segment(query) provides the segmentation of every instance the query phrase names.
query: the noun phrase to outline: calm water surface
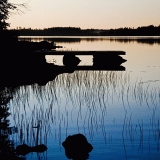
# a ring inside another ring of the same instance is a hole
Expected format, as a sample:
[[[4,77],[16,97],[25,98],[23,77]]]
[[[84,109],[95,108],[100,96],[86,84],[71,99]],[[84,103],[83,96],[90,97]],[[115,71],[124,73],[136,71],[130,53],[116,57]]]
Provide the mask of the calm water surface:
[[[11,114],[10,118],[11,124],[18,127],[18,134],[11,135],[11,139],[15,140],[15,146],[24,143],[34,147],[37,140],[39,144],[43,143],[48,147],[47,151],[41,154],[31,153],[26,156],[27,160],[47,159],[51,160],[55,159],[60,160],[66,159],[64,148],[61,145],[67,136],[79,133],[84,134],[88,140],[93,146],[89,159],[94,160],[115,160],[119,159],[136,160],[158,160],[160,156],[160,67],[160,45],[157,41],[153,43],[142,42],[137,40],[145,37],[132,37],[132,41],[129,37],[123,39],[124,37],[73,37],[25,37],[25,39],[35,41],[46,40],[53,41],[58,45],[63,46],[62,50],[124,50],[127,54],[122,57],[128,61],[123,64],[127,71],[76,71],[71,74],[64,74],[60,75],[53,81],[48,82],[46,86],[39,87],[38,85],[26,86],[19,87],[15,92],[9,104]],[[62,57],[58,57],[46,56],[46,60],[50,63],[54,60],[61,65]],[[84,64],[91,63],[91,57],[81,57]],[[38,139],[36,137],[37,128],[31,128],[39,123],[40,125]],[[148,38],[158,39],[159,37],[150,37]],[[22,36],[20,40],[24,39]]]

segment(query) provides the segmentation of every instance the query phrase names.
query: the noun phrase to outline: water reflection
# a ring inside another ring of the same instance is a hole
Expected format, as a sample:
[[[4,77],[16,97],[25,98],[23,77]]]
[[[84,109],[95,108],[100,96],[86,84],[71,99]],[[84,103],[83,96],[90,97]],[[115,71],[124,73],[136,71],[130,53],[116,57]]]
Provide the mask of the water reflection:
[[[129,43],[133,42],[131,43],[135,42],[139,43],[152,45],[155,44],[160,44],[160,37],[117,37],[119,38],[115,37],[113,37],[109,39],[111,40],[109,41],[116,42],[125,43]]]
[[[20,143],[25,143],[34,146],[36,142],[36,132],[32,127],[37,125],[38,121],[41,121],[41,126],[39,130],[38,142],[45,144],[49,148],[55,145],[61,146],[62,143],[68,135],[72,135],[76,132],[81,133],[88,137],[95,148],[95,155],[93,150],[90,156],[94,155],[93,157],[100,156],[103,160],[103,156],[108,157],[112,155],[114,158],[114,151],[116,150],[117,154],[123,159],[129,159],[129,155],[140,156],[140,154],[144,157],[149,155],[159,155],[159,151],[160,139],[159,135],[160,131],[159,120],[159,116],[160,88],[154,88],[147,84],[143,83],[139,79],[134,83],[130,83],[130,76],[128,72],[100,71],[77,71],[72,74],[67,74],[59,75],[55,80],[50,82],[45,86],[42,87],[35,85],[19,87],[13,95],[13,99],[10,103],[11,112],[13,117],[13,121],[17,126],[19,131],[16,136]],[[96,149],[101,146],[100,155]],[[62,152],[58,151],[57,152],[60,156]],[[52,149],[50,153],[54,153]],[[50,142],[52,138],[52,144]],[[119,145],[115,148],[113,147]]]
[[[160,37],[158,36],[144,36],[146,37],[140,36],[139,37],[133,36],[101,36],[93,37],[95,36],[89,37],[79,37],[73,36],[75,37],[69,36],[71,37],[60,36],[56,37],[56,36],[45,37],[41,36],[36,36],[28,37],[27,39],[27,36],[23,37],[23,36],[19,38],[19,41],[25,41],[23,40],[38,42],[46,40],[46,41],[58,43],[81,43],[83,41],[91,42],[104,41],[116,42],[125,43],[137,42],[138,43],[147,44],[151,45],[156,44],[160,44]]]
[[[38,42],[46,40],[46,41],[50,42],[54,42],[58,43],[56,42],[60,43],[58,42],[71,43],[80,43],[81,39],[82,38],[75,38],[71,37],[73,38],[68,37],[64,37],[60,38],[61,37],[56,38],[50,37],[40,37],[42,36],[38,37],[28,37],[27,39],[26,35],[24,38],[22,37],[19,38],[19,41],[31,41]]]
[[[1,97],[0,103],[5,102],[6,97],[10,97],[7,102],[8,111],[6,113],[12,113],[7,119],[7,124],[9,121],[14,128],[1,129],[1,153],[9,155],[15,155],[15,150],[16,146],[25,144],[32,147],[43,143],[48,148],[46,152],[40,154],[30,153],[25,157],[28,159],[65,159],[64,150],[61,144],[68,136],[77,133],[82,133],[95,148],[90,154],[90,159],[118,159],[139,159],[153,159],[158,160],[160,155],[160,128],[159,123],[160,117],[159,115],[160,111],[159,104],[160,100],[159,75],[159,63],[158,58],[159,54],[158,41],[151,46],[143,39],[145,45],[134,43],[138,40],[124,40],[128,43],[123,43],[123,37],[119,37],[120,41],[114,40],[113,36],[111,40],[89,38],[85,39],[81,38],[81,42],[77,42],[77,47],[74,43],[70,46],[76,50],[94,50],[108,49],[115,50],[124,49],[127,53],[127,58],[128,62],[126,67],[130,72],[84,71],[77,71],[72,74],[68,74],[58,75],[55,80],[50,82],[45,86],[31,85],[18,87],[9,91],[4,90],[0,96]],[[88,43],[79,45],[83,40]],[[14,61],[11,57],[9,61]],[[38,80],[41,78],[35,76]],[[5,134],[5,140],[2,134]],[[141,73],[137,74],[136,70]],[[48,73],[52,73],[51,69]],[[27,75],[31,75],[29,71]],[[1,122],[5,119],[1,118]]]
[[[18,157],[15,152],[15,143],[10,137],[11,135],[16,133],[18,132],[17,127],[10,127],[10,122],[9,118],[10,114],[9,110],[8,103],[12,97],[11,95],[11,91],[10,89],[6,89],[2,91],[0,91],[0,156],[2,160],[11,159],[16,159],[14,160],[23,159],[23,158]]]

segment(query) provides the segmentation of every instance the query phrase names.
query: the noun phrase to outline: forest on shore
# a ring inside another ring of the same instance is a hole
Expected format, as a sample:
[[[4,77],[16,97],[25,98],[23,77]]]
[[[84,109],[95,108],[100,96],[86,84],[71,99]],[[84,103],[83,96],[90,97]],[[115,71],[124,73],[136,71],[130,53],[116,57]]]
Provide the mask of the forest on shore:
[[[19,36],[160,36],[160,25],[158,26],[148,25],[150,26],[144,26],[136,28],[130,28],[124,27],[126,28],[110,29],[82,29],[78,27],[56,27],[41,29],[22,28],[13,29],[13,30],[18,32]]]

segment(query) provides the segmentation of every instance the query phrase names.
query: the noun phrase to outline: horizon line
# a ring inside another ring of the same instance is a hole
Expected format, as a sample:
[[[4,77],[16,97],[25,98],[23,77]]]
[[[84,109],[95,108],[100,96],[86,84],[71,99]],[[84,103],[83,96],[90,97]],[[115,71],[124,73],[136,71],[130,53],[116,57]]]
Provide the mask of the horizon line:
[[[127,28],[132,29],[136,29],[140,27],[150,27],[148,26],[160,27],[160,24],[156,26],[152,24],[149,25],[136,27],[122,27],[114,28],[106,29],[102,28],[104,29],[90,28],[85,28],[85,29],[80,27],[73,27],[69,26],[61,27],[63,26],[59,27],[60,26],[56,27],[54,27],[42,28],[44,29],[40,28],[36,28],[26,27],[22,27],[18,26],[20,27],[17,26],[17,28],[12,28],[8,27],[9,30],[15,29],[15,30],[19,29],[17,30],[24,29],[28,29],[37,30],[41,30],[53,28],[80,28],[82,30],[87,30],[87,29],[92,30],[90,29],[97,30],[104,30],[117,29],[124,28],[122,29]]]

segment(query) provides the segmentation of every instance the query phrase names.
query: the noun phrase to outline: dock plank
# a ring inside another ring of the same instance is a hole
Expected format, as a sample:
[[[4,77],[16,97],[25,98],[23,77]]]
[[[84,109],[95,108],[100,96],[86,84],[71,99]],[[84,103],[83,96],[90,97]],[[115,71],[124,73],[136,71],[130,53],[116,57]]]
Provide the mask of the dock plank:
[[[105,55],[103,54],[116,55],[125,55],[126,54],[125,51],[37,51],[34,53],[39,53],[45,55],[63,55],[67,54],[80,55],[89,55],[100,54],[98,55],[102,54]]]
[[[93,70],[97,71],[101,70],[102,71],[125,71],[125,67],[121,66],[109,66],[111,67],[105,66],[107,67],[102,66],[96,67],[98,66],[76,66],[74,69],[78,71],[78,70],[81,71],[86,70],[91,71],[95,71]],[[64,66],[58,66],[61,68],[67,68]]]

